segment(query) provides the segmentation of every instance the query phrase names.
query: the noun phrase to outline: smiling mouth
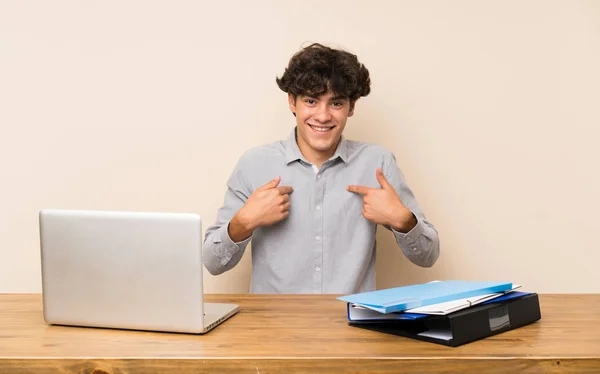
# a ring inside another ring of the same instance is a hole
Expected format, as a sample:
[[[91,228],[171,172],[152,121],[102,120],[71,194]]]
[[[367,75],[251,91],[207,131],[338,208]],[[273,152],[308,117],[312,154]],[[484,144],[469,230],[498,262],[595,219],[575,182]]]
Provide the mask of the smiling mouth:
[[[314,126],[309,124],[308,126],[316,132],[323,133],[330,132],[335,126],[330,127],[320,126]]]

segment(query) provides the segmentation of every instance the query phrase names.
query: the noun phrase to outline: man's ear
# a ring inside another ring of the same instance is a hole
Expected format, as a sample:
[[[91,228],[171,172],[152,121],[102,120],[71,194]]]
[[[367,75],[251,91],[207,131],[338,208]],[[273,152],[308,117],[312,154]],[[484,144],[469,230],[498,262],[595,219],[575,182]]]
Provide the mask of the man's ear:
[[[296,116],[296,95],[292,94],[293,93],[288,93],[288,97],[289,107],[294,116]]]

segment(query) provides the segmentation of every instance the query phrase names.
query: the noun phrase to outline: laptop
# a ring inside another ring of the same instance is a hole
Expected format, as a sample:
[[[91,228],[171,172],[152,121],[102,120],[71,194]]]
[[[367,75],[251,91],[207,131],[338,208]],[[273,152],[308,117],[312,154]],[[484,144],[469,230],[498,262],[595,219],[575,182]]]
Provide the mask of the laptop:
[[[233,304],[205,303],[203,299],[203,275],[201,218],[198,214],[180,213],[162,213],[43,209],[39,214],[44,320],[51,325],[61,325],[200,334],[207,332],[238,312],[240,306]]]

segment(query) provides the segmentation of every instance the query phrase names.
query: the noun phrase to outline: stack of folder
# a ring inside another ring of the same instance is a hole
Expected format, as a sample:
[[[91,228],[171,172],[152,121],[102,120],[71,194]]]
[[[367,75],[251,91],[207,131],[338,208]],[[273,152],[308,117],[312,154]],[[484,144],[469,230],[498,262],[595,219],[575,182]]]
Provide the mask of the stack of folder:
[[[541,319],[538,294],[516,291],[522,286],[504,282],[481,282],[452,280],[412,285],[344,296],[337,299],[347,302],[348,322],[353,326],[396,335],[413,338],[454,347],[526,325]]]

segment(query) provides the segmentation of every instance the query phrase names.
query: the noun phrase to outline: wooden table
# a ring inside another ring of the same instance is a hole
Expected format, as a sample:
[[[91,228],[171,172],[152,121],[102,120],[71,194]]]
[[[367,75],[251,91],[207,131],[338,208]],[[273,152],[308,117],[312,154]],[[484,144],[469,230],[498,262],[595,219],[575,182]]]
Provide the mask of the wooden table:
[[[95,374],[118,373],[177,373],[234,372],[260,374],[277,372],[292,373],[318,372],[323,374],[337,372],[436,373],[453,372],[502,373],[575,372],[600,373],[600,295],[540,295],[542,320],[534,324],[455,348],[409,339],[348,326],[344,303],[329,295],[302,296],[228,295],[208,295],[209,301],[238,303],[242,309],[239,313],[206,335],[192,335],[54,326],[46,326],[42,316],[42,300],[40,295],[0,295],[0,373],[91,373]]]

